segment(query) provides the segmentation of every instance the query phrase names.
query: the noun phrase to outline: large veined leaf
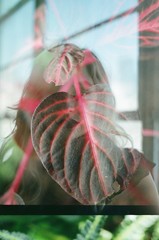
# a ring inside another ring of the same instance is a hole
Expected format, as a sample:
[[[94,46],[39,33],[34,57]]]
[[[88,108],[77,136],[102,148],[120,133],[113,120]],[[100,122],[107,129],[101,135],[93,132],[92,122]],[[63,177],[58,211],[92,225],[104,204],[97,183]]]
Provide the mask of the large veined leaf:
[[[117,192],[114,188],[114,183],[118,183],[120,187],[119,191],[125,188],[127,180],[134,172],[138,165],[138,161],[131,152],[123,150],[116,146],[115,135],[117,132],[113,120],[115,115],[115,111],[113,107],[113,103],[114,99],[106,84],[98,84],[91,87],[83,94],[72,96],[65,92],[60,92],[52,94],[42,101],[36,109],[33,115],[32,122],[32,138],[34,147],[45,168],[54,180],[69,194],[83,204],[96,204],[111,196]]]

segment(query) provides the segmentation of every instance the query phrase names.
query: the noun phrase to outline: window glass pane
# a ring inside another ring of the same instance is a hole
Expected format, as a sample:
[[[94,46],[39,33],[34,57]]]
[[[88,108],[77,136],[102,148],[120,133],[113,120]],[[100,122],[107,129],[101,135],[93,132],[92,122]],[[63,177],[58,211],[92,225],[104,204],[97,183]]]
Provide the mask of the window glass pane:
[[[59,40],[61,37],[68,36],[83,29],[87,27],[95,24],[106,19],[119,14],[137,5],[138,1],[136,0],[129,1],[125,0],[113,0],[109,1],[101,0],[87,0],[89,1],[81,0],[76,1],[72,0],[68,0],[66,5],[63,0],[46,0],[47,12],[47,37],[52,38],[52,41]]]
[[[101,26],[69,40],[68,41],[76,44],[81,47],[88,48],[95,52],[103,64],[108,75],[111,86],[116,98],[116,103],[118,111],[130,111],[138,109],[137,93],[138,61],[138,16],[136,12],[128,16],[124,16],[114,21],[111,21]],[[127,10],[137,5],[138,0],[130,1],[118,1],[114,0],[110,2],[100,0],[100,1],[89,1],[68,1],[68,5],[64,8],[63,1],[55,1],[47,0],[47,11],[46,38],[46,46],[59,44],[61,39],[86,28]]]
[[[8,1],[4,0],[1,0],[0,3],[0,15],[3,15],[4,14],[17,4],[17,3],[21,1],[19,0],[12,0]]]
[[[0,50],[0,61],[1,67],[7,64],[8,63],[12,62],[12,60],[16,58],[20,55],[23,56],[32,52],[32,48],[29,49],[28,44],[33,38],[33,19],[34,14],[33,9],[34,11],[34,6],[33,2],[30,1],[21,8],[14,14],[2,23],[0,31],[1,35]],[[27,11],[27,18],[24,17],[26,14]]]
[[[34,1],[29,1],[15,13],[12,15],[1,24],[0,33],[1,36],[0,41],[0,100],[1,104],[0,109],[0,138],[2,139],[10,133],[13,127],[11,119],[12,119],[15,112],[8,109],[8,107],[14,107],[17,103],[21,95],[24,84],[28,77],[32,66],[33,54],[33,47],[34,33],[33,29],[34,21]],[[21,58],[21,61],[16,62],[19,57]],[[27,14],[27,18],[23,17]],[[9,123],[10,118],[10,125]]]
[[[132,147],[132,146],[140,151],[142,151],[142,122],[140,121],[119,121],[118,123],[125,131],[130,137],[131,140],[132,138],[132,141],[133,145],[130,144],[130,141],[127,142],[125,147]]]

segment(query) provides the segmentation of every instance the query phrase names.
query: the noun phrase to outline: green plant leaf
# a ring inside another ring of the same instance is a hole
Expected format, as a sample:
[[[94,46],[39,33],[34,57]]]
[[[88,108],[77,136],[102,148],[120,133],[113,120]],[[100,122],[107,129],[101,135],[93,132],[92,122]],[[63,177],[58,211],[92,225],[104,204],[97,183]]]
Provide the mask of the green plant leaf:
[[[96,216],[92,218],[90,219],[92,220],[87,220],[85,223],[85,224],[81,230],[79,234],[78,233],[75,239],[76,240],[96,240],[100,237],[99,236],[101,229],[103,226],[107,217],[108,216]]]
[[[31,238],[24,234],[19,232],[11,232],[10,234],[10,232],[6,230],[2,230],[1,232],[0,230],[0,239],[3,240],[32,240]]]
[[[135,240],[138,239],[143,240],[145,235],[145,231],[153,225],[158,221],[159,221],[159,216],[153,215],[155,216],[150,216],[143,215],[137,217],[135,221],[135,218],[134,221],[129,221],[128,223],[128,220],[127,215],[120,225],[118,229],[116,234],[115,235],[112,240],[129,240],[131,236],[131,240]]]

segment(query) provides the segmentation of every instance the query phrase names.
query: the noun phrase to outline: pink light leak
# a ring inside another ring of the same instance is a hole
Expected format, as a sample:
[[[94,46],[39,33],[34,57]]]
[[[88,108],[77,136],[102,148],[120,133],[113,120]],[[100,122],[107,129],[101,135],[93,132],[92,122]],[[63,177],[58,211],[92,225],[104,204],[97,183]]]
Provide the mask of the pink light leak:
[[[14,196],[16,192],[17,192],[19,188],[25,171],[30,159],[31,155],[33,151],[32,141],[31,138],[30,138],[27,145],[22,159],[18,169],[14,180],[11,185],[9,189],[0,199],[0,203],[4,203],[4,205],[14,205],[16,204]]]
[[[21,99],[18,107],[19,109],[24,111],[32,115],[35,110],[35,108],[39,105],[40,101],[39,99],[29,98],[26,97]]]
[[[120,24],[119,22],[115,28],[111,30],[110,34],[105,37],[100,39],[99,42],[99,43],[104,44],[115,43],[116,41],[126,37],[129,37],[130,39],[131,34],[128,32],[132,29],[134,29],[136,33],[136,29],[134,28],[134,24],[133,22],[130,29],[130,24],[125,23],[127,22],[127,21],[126,17],[130,15],[132,12],[140,3],[138,5],[133,7],[128,11],[127,12],[125,15],[126,16],[123,16],[122,20],[123,22],[121,26],[121,22]],[[123,6],[124,5],[124,1],[122,2],[120,2],[119,6]],[[114,18],[115,17],[112,17],[109,22],[110,24]],[[122,46],[120,45],[120,46],[125,48],[126,47],[128,47],[124,45]],[[114,15],[118,13],[119,12],[115,12],[115,14]],[[119,7],[118,9],[120,9]]]
[[[152,19],[152,15],[158,10],[159,12],[159,1],[157,1],[147,8],[142,10],[139,15],[138,27],[135,26],[137,25],[133,23],[135,22],[127,23],[127,18],[131,13],[137,6],[131,9],[127,13],[123,18],[123,22],[117,25],[110,34],[103,38],[98,42],[101,44],[106,44],[113,43],[118,45],[119,44],[115,42],[122,39],[130,39],[136,38],[140,39],[140,43],[139,41],[140,46],[145,47],[150,47],[159,46],[159,15]],[[134,47],[132,45],[128,46],[122,45],[121,44],[118,46],[126,48],[130,48]],[[138,5],[144,2],[145,1],[141,0]],[[112,21],[111,19],[110,22]]]
[[[43,40],[45,25],[45,4],[41,4],[43,5],[39,5],[41,6],[36,10],[34,18],[35,20],[34,28],[35,34],[35,39],[31,42],[31,46],[29,46],[35,50],[38,50],[42,48],[43,46]]]
[[[28,39],[26,42],[26,46],[18,51],[15,57],[14,56],[14,60],[15,62],[17,58],[22,57],[26,54],[31,50],[35,50],[35,52],[38,51],[43,48],[43,44],[42,39],[43,38],[39,37],[33,40]]]
[[[35,12],[34,18],[35,20],[35,32],[37,37],[41,37],[43,35],[43,31],[45,28],[45,4],[42,4]]]
[[[148,137],[159,137],[159,131],[154,130],[150,129],[143,129],[142,134],[143,136]]]
[[[159,46],[159,15],[152,19],[151,18],[154,13],[158,10],[159,12],[159,1],[157,1],[157,2],[153,4],[148,8],[142,11],[140,15],[139,16],[139,32],[145,32],[147,33],[146,36],[142,35],[140,37],[142,47],[143,46]],[[156,35],[151,35],[151,34],[155,34]],[[147,34],[150,33],[150,35]]]

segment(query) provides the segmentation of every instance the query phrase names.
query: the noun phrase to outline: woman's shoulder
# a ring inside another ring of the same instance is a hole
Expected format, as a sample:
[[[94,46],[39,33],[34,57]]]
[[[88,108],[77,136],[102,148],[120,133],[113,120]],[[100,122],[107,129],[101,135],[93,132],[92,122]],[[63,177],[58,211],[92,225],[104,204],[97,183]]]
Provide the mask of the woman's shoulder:
[[[159,206],[159,198],[156,186],[155,185],[153,178],[151,174],[153,169],[155,165],[154,163],[146,159],[146,158],[143,153],[142,153],[135,149],[125,149],[125,151],[131,152],[133,156],[133,157],[137,158],[138,164],[138,166],[135,171],[130,180],[127,188],[118,195],[117,195],[112,199],[111,204],[112,205],[155,205]],[[131,161],[131,159],[128,160]]]
[[[131,183],[130,183],[128,188],[118,195],[113,198],[111,202],[111,205],[151,205],[158,206],[159,208],[159,198],[156,186],[150,173],[140,181],[139,184],[135,185]]]

